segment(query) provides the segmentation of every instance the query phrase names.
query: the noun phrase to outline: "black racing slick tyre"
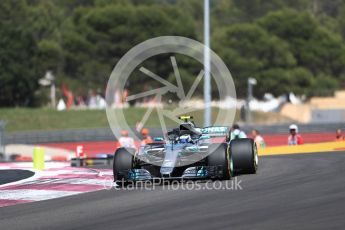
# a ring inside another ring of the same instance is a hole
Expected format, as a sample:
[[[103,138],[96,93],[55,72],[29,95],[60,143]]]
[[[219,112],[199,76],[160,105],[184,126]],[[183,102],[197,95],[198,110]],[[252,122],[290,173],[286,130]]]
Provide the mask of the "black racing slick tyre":
[[[113,169],[114,181],[116,181],[125,180],[127,176],[126,173],[127,171],[132,169],[133,167],[133,156],[130,151],[132,151],[131,149],[123,148],[118,148],[115,152],[114,156],[113,165]]]
[[[233,165],[231,155],[229,154],[228,145],[227,143],[223,143],[219,144],[212,144],[209,148],[210,154],[207,158],[207,165],[210,166],[215,166],[222,169],[222,174],[218,175],[218,179],[225,180],[230,180],[233,175]]]
[[[234,172],[237,174],[255,174],[257,170],[258,166],[258,154],[257,147],[253,139],[248,138],[244,138],[242,139],[235,139],[230,142],[230,153],[232,157],[233,162]]]

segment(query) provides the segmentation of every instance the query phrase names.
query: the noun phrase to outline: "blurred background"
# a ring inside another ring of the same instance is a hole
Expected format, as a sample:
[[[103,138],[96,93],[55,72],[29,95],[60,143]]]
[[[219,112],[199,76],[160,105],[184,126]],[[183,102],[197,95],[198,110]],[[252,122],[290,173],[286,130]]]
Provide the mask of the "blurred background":
[[[122,56],[134,46],[150,38],[167,35],[182,36],[204,42],[204,1],[196,0],[0,0],[0,152],[8,151],[14,154],[25,152],[18,145],[41,144],[52,147],[58,147],[72,151],[77,143],[84,143],[88,152],[108,152],[113,148],[114,137],[109,129],[105,109],[105,90],[111,71]],[[290,124],[297,123],[306,143],[333,141],[336,137],[336,130],[345,128],[345,0],[210,0],[210,47],[220,56],[231,71],[237,90],[237,111],[236,120],[248,134],[254,128],[260,130],[268,145],[285,145]],[[137,75],[127,82],[126,92],[116,95],[117,106],[124,110],[130,126],[135,128],[147,109],[152,106],[169,106],[169,100],[158,105],[151,98],[126,103],[126,96],[139,92],[143,88],[147,90],[157,88],[155,84]],[[190,88],[201,68],[200,64],[185,57],[179,57],[178,62],[182,80],[186,89]],[[170,64],[157,57],[144,63],[155,73],[174,82],[174,75]],[[188,103],[199,108],[203,107],[203,88],[201,83],[192,99]],[[159,135],[157,119],[154,117],[147,125],[153,135]],[[214,101],[212,113],[228,108],[224,104]],[[203,111],[194,114],[196,122],[203,123]],[[212,83],[212,98],[217,99],[217,87]]]

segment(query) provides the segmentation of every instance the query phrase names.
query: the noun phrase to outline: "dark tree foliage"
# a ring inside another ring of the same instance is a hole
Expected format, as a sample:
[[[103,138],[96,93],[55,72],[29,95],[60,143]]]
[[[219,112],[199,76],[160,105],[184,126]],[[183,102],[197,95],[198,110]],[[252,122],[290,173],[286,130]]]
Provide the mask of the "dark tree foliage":
[[[111,71],[119,59],[135,45],[150,38],[165,35],[179,35],[203,41],[203,1],[198,0],[23,0],[0,0],[0,107],[11,106],[38,106],[43,104],[42,91],[47,90],[38,85],[38,79],[42,78],[47,70],[51,70],[55,74],[58,86],[64,84],[77,93],[86,94],[89,89],[104,89]],[[315,0],[211,0],[211,16],[212,48],[227,64],[233,76],[239,96],[245,96],[247,77],[256,77],[259,85],[255,88],[255,96],[260,97],[267,92],[272,93],[277,96],[291,91],[297,94],[310,96],[328,94],[345,85],[345,2],[341,0],[327,1]],[[198,63],[182,56],[178,56],[178,63],[187,91],[202,66]],[[174,81],[173,71],[169,59],[169,54],[146,60],[144,64],[155,72]],[[137,72],[128,83],[131,91],[136,92],[143,86],[154,89],[157,85]],[[202,96],[202,84],[197,90],[197,95]],[[214,97],[217,91],[213,84]]]
[[[32,27],[27,23],[27,19],[30,15],[29,9],[27,3],[23,1],[4,0],[0,2],[0,106],[29,106],[34,104],[35,90],[37,90],[37,80],[38,48],[32,33]]]

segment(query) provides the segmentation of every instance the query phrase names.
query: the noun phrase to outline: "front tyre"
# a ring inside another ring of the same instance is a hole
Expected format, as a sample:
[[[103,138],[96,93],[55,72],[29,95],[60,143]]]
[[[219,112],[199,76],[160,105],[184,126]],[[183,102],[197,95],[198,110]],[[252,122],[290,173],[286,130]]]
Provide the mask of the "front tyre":
[[[131,170],[133,167],[133,156],[130,151],[134,151],[135,150],[124,148],[118,148],[115,152],[114,156],[113,165],[113,169],[114,181],[118,181],[123,180],[127,178],[126,172],[129,170]]]
[[[233,175],[233,163],[231,154],[229,154],[228,144],[226,143],[223,143],[219,144],[213,144],[209,147],[209,151],[212,153],[207,157],[207,165],[210,166],[214,166],[219,167],[219,165],[222,169],[222,175],[219,176],[221,180],[230,180]]]
[[[257,172],[258,164],[258,154],[257,147],[253,139],[248,138],[245,138],[241,139],[235,139],[230,142],[230,152],[232,156],[233,160],[234,168],[234,172],[238,174],[254,174]]]

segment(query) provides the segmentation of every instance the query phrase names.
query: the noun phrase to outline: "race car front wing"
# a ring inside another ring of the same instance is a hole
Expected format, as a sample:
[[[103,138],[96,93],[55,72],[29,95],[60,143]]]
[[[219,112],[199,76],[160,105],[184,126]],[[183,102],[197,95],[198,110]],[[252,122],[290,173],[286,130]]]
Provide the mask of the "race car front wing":
[[[119,175],[123,176],[124,180],[129,181],[140,181],[160,179],[169,180],[191,180],[210,179],[214,179],[221,178],[223,175],[223,170],[224,170],[223,166],[195,166],[193,167],[189,167],[184,170],[181,176],[172,176],[168,174],[153,175],[146,169],[136,169],[126,170],[122,172],[119,172]],[[166,171],[170,171],[172,170],[168,170]],[[163,171],[165,170],[160,170]],[[116,182],[116,177],[115,180]]]

